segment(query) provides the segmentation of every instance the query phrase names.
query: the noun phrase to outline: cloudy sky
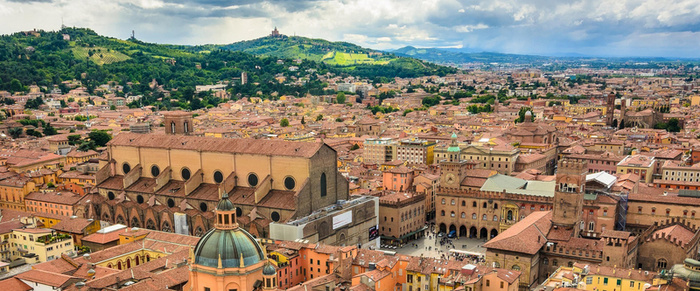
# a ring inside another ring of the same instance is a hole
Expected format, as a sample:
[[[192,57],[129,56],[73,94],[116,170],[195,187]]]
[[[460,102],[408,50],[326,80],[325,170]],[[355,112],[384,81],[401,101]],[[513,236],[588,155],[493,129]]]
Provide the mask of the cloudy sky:
[[[62,20],[68,26],[89,27],[101,34],[124,39],[135,29],[137,39],[150,42],[181,44],[228,43],[265,36],[277,25],[281,33],[349,42],[376,49],[390,49],[404,46],[461,48],[476,51],[553,55],[635,56],[700,57],[700,0],[583,0],[577,1],[555,0],[271,0],[265,1],[243,0],[0,0],[0,35],[34,28],[52,30],[59,29]]]

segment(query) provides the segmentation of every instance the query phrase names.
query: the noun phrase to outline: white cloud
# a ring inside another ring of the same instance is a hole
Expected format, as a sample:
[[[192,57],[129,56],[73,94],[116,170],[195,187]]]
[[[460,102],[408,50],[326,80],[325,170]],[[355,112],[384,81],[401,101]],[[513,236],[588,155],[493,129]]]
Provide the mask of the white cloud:
[[[544,0],[255,0],[232,1],[230,6],[220,0],[53,0],[32,1],[12,0],[0,0],[0,35],[33,28],[54,30],[59,28],[62,17],[67,25],[92,28],[99,33],[121,38],[127,38],[134,28],[138,39],[153,42],[184,44],[225,43],[264,36],[276,25],[283,33],[335,40],[343,40],[374,48],[397,47],[408,45],[420,47],[450,47],[462,45],[467,47],[518,53],[550,53],[560,51],[588,53],[592,51],[616,51],[647,55],[651,54],[693,56],[700,57],[693,49],[679,45],[688,43],[687,37],[697,37],[694,31],[700,31],[700,0],[588,0],[566,1]],[[664,41],[651,41],[656,36]]]
[[[467,33],[477,30],[489,28],[489,26],[482,23],[478,23],[480,24],[472,25],[468,25],[458,26],[453,29],[458,32]]]

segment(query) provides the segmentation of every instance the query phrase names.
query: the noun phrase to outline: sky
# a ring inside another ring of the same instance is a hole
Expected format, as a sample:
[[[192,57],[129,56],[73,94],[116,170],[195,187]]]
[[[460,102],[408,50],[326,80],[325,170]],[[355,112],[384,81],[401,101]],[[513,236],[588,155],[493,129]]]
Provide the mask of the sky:
[[[244,0],[0,0],[0,35],[33,29],[57,30],[62,25],[90,28],[103,35],[124,39],[129,38],[133,29],[137,39],[148,42],[176,44],[223,44],[266,36],[276,26],[282,34],[351,42],[366,47],[383,50],[394,49],[405,46],[445,48],[459,48],[468,51],[485,51],[509,53],[547,55],[626,56],[685,58],[700,58],[700,0],[585,0],[577,1],[555,0],[272,0],[264,1]]]

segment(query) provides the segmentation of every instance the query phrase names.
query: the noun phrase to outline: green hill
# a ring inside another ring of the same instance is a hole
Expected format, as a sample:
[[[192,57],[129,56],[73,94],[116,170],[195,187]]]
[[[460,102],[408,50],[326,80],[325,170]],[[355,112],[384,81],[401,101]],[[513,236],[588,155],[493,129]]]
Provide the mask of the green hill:
[[[0,90],[15,92],[27,91],[29,85],[36,84],[49,90],[58,85],[64,93],[68,90],[62,82],[72,80],[80,81],[90,94],[100,95],[99,86],[110,82],[122,85],[124,89],[119,95],[136,94],[145,96],[138,105],[155,105],[167,108],[174,106],[190,109],[213,106],[221,101],[206,93],[194,94],[195,85],[213,84],[226,80],[238,85],[227,88],[233,96],[258,96],[266,98],[276,95],[303,96],[307,94],[331,94],[316,76],[330,73],[362,77],[383,81],[396,77],[413,77],[436,74],[443,75],[457,70],[432,64],[411,58],[399,57],[370,50],[346,43],[335,43],[298,37],[277,39],[267,38],[221,46],[187,46],[146,43],[134,39],[124,40],[101,36],[89,29],[77,28],[65,28],[59,31],[39,31],[18,33],[0,36]],[[148,86],[152,79],[172,92],[170,98]],[[247,72],[248,84],[236,83],[242,72]],[[298,64],[292,60],[299,58],[307,59]],[[280,75],[285,77],[282,83],[276,77]],[[298,70],[290,70],[289,66],[297,66]]]
[[[338,67],[343,71],[363,77],[375,77],[379,76],[390,77],[396,76],[401,77],[414,77],[433,74],[440,75],[457,72],[455,69],[445,67],[429,63],[413,58],[407,58],[389,53],[364,48],[357,45],[345,42],[332,42],[321,39],[314,39],[296,36],[286,36],[274,37],[268,36],[262,38],[223,45],[207,45],[194,47],[193,51],[209,51],[219,49],[244,52],[256,55],[281,58],[300,59],[320,62]]]

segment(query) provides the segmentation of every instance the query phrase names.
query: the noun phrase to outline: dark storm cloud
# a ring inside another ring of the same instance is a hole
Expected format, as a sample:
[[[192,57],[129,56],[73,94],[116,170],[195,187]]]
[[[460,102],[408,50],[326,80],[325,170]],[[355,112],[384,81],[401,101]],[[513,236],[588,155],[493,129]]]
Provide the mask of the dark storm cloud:
[[[694,48],[700,46],[700,0],[578,0],[568,1],[546,0],[272,0],[265,1],[251,0],[226,1],[219,0],[0,0],[0,19],[7,19],[0,28],[0,33],[8,33],[32,27],[56,27],[64,17],[69,25],[99,28],[100,31],[122,37],[123,31],[137,30],[145,40],[174,43],[191,43],[230,42],[263,36],[276,25],[285,33],[347,41],[376,48],[395,48],[407,45],[419,47],[434,47],[461,46],[472,49],[516,53],[551,54],[564,51],[591,54],[607,54],[630,53],[641,55],[657,54],[700,57]]]

